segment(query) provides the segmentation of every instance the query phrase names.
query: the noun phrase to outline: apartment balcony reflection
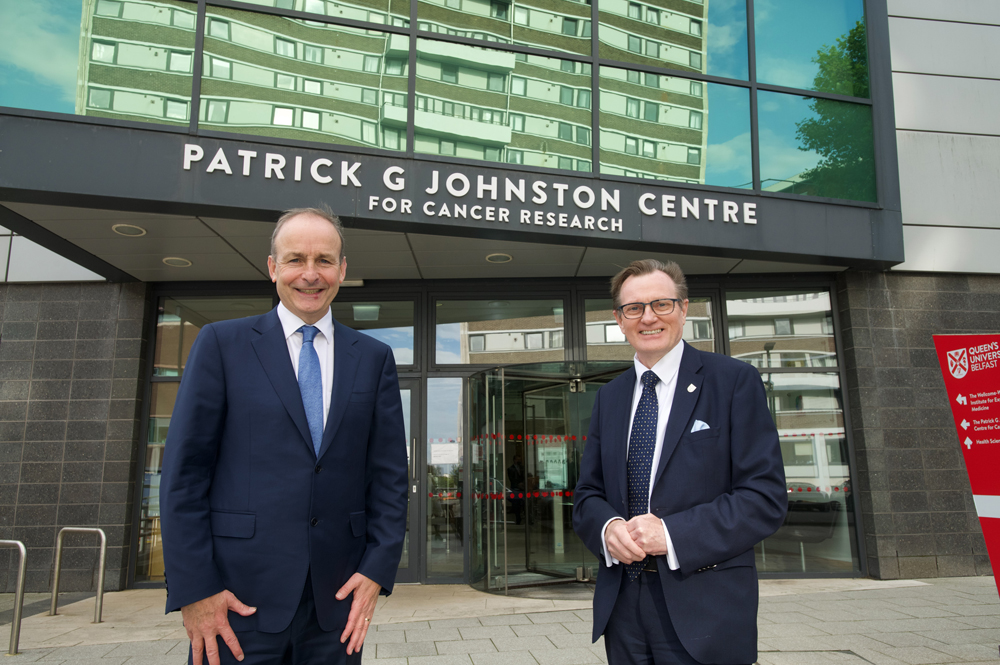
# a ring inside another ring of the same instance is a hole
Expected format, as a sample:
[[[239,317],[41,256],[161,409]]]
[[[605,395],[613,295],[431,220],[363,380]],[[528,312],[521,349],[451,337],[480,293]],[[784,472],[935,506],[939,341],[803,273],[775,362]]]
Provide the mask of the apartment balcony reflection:
[[[512,132],[510,127],[502,124],[502,112],[494,111],[492,117],[487,118],[483,116],[473,117],[471,111],[481,110],[461,105],[454,105],[460,107],[459,113],[447,114],[443,111],[415,109],[414,126],[418,134],[463,140],[467,139],[479,144],[500,147],[508,145],[511,141]],[[405,128],[407,120],[407,108],[386,103],[382,108],[382,125],[392,127]],[[463,117],[463,111],[470,111],[469,117]]]

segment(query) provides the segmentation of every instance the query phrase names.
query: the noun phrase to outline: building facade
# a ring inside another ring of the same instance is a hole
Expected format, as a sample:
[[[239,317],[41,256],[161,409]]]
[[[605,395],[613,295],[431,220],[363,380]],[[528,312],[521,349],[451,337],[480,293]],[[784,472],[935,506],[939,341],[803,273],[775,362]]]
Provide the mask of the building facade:
[[[398,581],[469,583],[488,591],[592,578],[600,569],[569,528],[573,485],[595,391],[633,357],[611,314],[607,279],[630,260],[651,256],[679,261],[689,277],[691,303],[683,337],[691,345],[737,357],[759,369],[781,439],[790,503],[789,519],[756,553],[761,575],[912,577],[989,574],[989,565],[930,336],[942,333],[995,332],[1000,328],[999,224],[992,213],[1000,127],[991,111],[1000,65],[997,12],[984,1],[945,7],[930,2],[752,0],[413,0],[49,0],[3,7],[0,38],[0,252],[5,258],[0,343],[0,535],[28,545],[29,591],[51,587],[56,532],[63,526],[99,526],[108,534],[107,589],[162,584],[158,478],[174,400],[191,345],[205,323],[265,312],[277,302],[265,268],[272,224],[282,209],[327,203],[345,220],[349,280],[334,303],[334,317],[391,345],[400,371],[411,472],[409,531]],[[73,537],[64,556],[62,589],[90,589],[96,581],[96,550],[88,539]],[[0,587],[14,588],[15,560],[0,552]]]

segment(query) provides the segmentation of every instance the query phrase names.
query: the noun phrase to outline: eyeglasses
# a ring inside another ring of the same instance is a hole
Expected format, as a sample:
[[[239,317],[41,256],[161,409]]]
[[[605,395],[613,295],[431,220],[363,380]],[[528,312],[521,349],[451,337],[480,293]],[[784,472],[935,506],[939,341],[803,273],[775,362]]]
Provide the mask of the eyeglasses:
[[[641,318],[645,311],[647,304],[656,316],[662,316],[671,314],[675,308],[675,304],[683,302],[681,299],[673,298],[666,298],[652,301],[653,302],[635,302],[622,305],[618,308],[624,318],[629,319],[634,319]]]

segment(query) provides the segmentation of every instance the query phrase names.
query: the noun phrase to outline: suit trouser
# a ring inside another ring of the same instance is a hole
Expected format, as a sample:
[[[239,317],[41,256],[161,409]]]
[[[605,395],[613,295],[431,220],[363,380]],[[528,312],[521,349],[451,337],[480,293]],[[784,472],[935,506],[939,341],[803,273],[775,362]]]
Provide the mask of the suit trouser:
[[[290,625],[281,633],[265,633],[254,630],[248,631],[234,631],[244,653],[244,661],[237,661],[226,644],[219,638],[218,643],[221,663],[225,665],[356,665],[361,663],[361,649],[348,657],[346,653],[346,643],[341,645],[340,638],[343,629],[327,632],[319,626],[311,581],[311,575],[307,575],[302,597]],[[208,665],[207,656],[203,656],[203,665]],[[189,647],[189,665],[192,661]]]
[[[644,571],[632,582],[623,571],[621,588],[604,634],[605,644],[609,665],[700,665],[685,649],[673,627],[663,594],[658,573]]]

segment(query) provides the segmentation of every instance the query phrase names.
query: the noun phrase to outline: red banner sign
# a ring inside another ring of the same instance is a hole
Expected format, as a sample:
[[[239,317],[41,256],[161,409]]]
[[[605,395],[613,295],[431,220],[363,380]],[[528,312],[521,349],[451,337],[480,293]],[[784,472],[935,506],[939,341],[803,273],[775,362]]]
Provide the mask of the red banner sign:
[[[934,340],[978,514],[994,572],[1000,559],[1000,334],[982,335],[935,335]],[[1000,591],[1000,578],[994,577]]]

